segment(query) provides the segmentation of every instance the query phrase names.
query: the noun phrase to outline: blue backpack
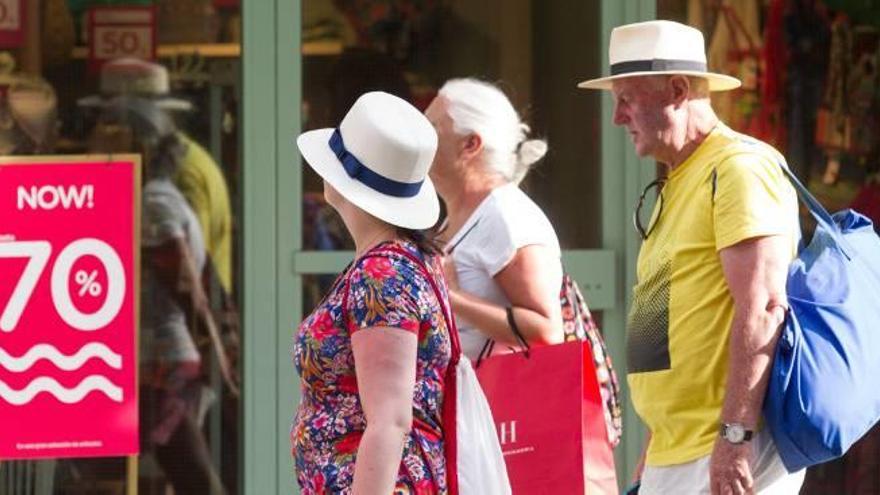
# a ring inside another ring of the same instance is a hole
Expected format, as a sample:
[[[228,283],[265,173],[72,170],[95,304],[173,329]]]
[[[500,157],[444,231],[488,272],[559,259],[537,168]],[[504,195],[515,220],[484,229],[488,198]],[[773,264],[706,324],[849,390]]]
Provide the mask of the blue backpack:
[[[777,347],[764,406],[765,419],[786,468],[791,472],[841,456],[880,419],[880,241],[868,218],[852,210],[844,210],[831,216],[784,165],[786,174],[819,224],[810,243],[802,248],[788,271],[787,292],[790,309]]]

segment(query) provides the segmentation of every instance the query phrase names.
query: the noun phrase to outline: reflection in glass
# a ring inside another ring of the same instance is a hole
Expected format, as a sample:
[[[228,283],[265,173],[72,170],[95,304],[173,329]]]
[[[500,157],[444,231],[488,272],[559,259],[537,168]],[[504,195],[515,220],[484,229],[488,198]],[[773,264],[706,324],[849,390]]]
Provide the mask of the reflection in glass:
[[[364,2],[355,0],[303,2],[303,129],[335,126],[357,96],[366,91],[381,90],[403,97],[424,111],[444,81],[458,77],[477,77],[500,85],[524,119],[533,123],[534,135],[548,139],[550,152],[522,186],[549,216],[564,248],[594,248],[599,246],[600,220],[599,95],[576,90],[575,84],[586,75],[599,72],[598,27],[598,1],[592,0],[571,4],[537,3],[521,0]],[[307,167],[303,167],[304,191],[320,194],[321,183]],[[307,216],[303,228],[311,229]]]
[[[27,9],[39,4],[42,9],[32,12],[39,30],[27,39],[27,49],[0,53],[0,155],[110,153],[126,151],[141,153],[144,167],[142,252],[141,349],[140,397],[143,453],[138,460],[137,482],[140,494],[238,494],[239,466],[240,399],[237,389],[241,332],[238,312],[240,251],[236,245],[240,229],[240,173],[238,133],[241,23],[240,0],[131,0],[121,1],[45,0],[23,3]],[[120,494],[126,488],[126,459],[91,459],[0,462],[0,493],[13,495],[88,494]],[[89,14],[92,9],[155,5],[158,60],[153,63],[123,57],[100,65],[88,60]]]
[[[140,345],[140,396],[142,451],[153,454],[176,493],[225,493],[218,475],[211,462],[209,449],[200,428],[204,417],[200,409],[205,391],[200,380],[203,358],[195,344],[196,326],[202,323],[211,331],[217,330],[201,280],[208,254],[200,225],[195,213],[172,180],[181,169],[188,144],[180,138],[171,119],[155,102],[139,97],[121,96],[105,102],[91,140],[94,153],[138,152],[143,157],[142,222],[141,236],[142,262]],[[235,387],[226,360],[220,360],[224,375],[230,377],[231,387]]]

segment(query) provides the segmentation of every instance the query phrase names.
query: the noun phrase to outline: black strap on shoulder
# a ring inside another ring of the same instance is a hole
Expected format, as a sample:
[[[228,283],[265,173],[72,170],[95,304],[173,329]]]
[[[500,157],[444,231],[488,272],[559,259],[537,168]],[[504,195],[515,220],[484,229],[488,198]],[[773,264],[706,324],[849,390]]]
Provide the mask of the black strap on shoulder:
[[[714,203],[716,191],[717,191],[717,169],[713,169],[711,178],[712,184],[712,193],[711,198],[713,203]]]
[[[479,219],[474,222],[454,244],[445,250],[445,254],[448,255],[452,253],[459,244],[476,228],[479,223]]]

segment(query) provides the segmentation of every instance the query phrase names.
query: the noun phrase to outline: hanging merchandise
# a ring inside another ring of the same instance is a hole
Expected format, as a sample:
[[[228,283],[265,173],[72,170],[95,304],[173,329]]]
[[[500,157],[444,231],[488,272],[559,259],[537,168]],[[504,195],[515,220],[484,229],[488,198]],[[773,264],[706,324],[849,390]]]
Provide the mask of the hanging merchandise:
[[[710,33],[714,31],[715,23],[718,13],[718,9],[714,7],[718,0],[687,0],[688,25],[696,28],[705,33]]]
[[[822,3],[812,0],[787,0],[787,10],[783,19],[784,41],[786,49],[784,118],[785,122],[785,153],[792,170],[803,180],[809,183],[811,170],[824,161],[824,153],[815,141],[817,113],[822,102],[824,83],[827,74],[831,35],[830,30],[831,20]]]
[[[880,47],[880,32],[877,28],[865,26],[858,26],[852,30],[852,48],[853,52],[851,58],[853,64],[848,75],[847,90],[848,107],[852,126],[851,146],[850,153],[859,158],[861,163],[876,150],[878,143],[878,126],[880,122],[877,114],[878,104],[878,85],[880,81],[878,74],[878,47]]]
[[[822,106],[818,113],[815,140],[818,145],[826,149],[828,157],[822,182],[826,184],[835,184],[840,171],[841,154],[850,150],[852,142],[852,124],[849,113],[847,95],[848,70],[851,66],[852,38],[848,19],[844,14],[838,14],[832,24],[829,66],[825,84],[825,93]]]
[[[768,10],[767,19],[764,31],[764,39],[761,56],[761,64],[765,69],[759,82],[760,86],[760,95],[759,116],[757,122],[757,137],[779,149],[785,149],[784,102],[784,91],[786,56],[786,50],[784,36],[784,24],[786,5],[786,0],[771,0]]]
[[[710,9],[705,9],[704,0],[688,0],[687,15],[688,13],[687,21],[689,25],[704,32],[709,32],[708,25],[706,21],[706,12]]]
[[[708,51],[710,70],[736,77],[742,81],[742,87],[732,91],[714,93],[712,97],[713,106],[720,118],[732,128],[750,134],[755,134],[754,124],[756,120],[759,100],[758,92],[760,68],[761,42],[760,19],[760,0],[722,0],[718,8],[717,18]]]

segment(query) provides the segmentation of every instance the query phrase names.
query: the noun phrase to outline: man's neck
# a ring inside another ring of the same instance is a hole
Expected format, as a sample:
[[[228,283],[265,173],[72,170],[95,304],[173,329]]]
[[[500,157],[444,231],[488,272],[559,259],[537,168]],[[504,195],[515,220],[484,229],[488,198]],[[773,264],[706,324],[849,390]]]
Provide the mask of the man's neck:
[[[719,119],[710,108],[705,109],[692,109],[689,114],[685,129],[683,134],[675,145],[669,156],[658,160],[666,166],[670,172],[686,161],[706,139],[719,123]]]

